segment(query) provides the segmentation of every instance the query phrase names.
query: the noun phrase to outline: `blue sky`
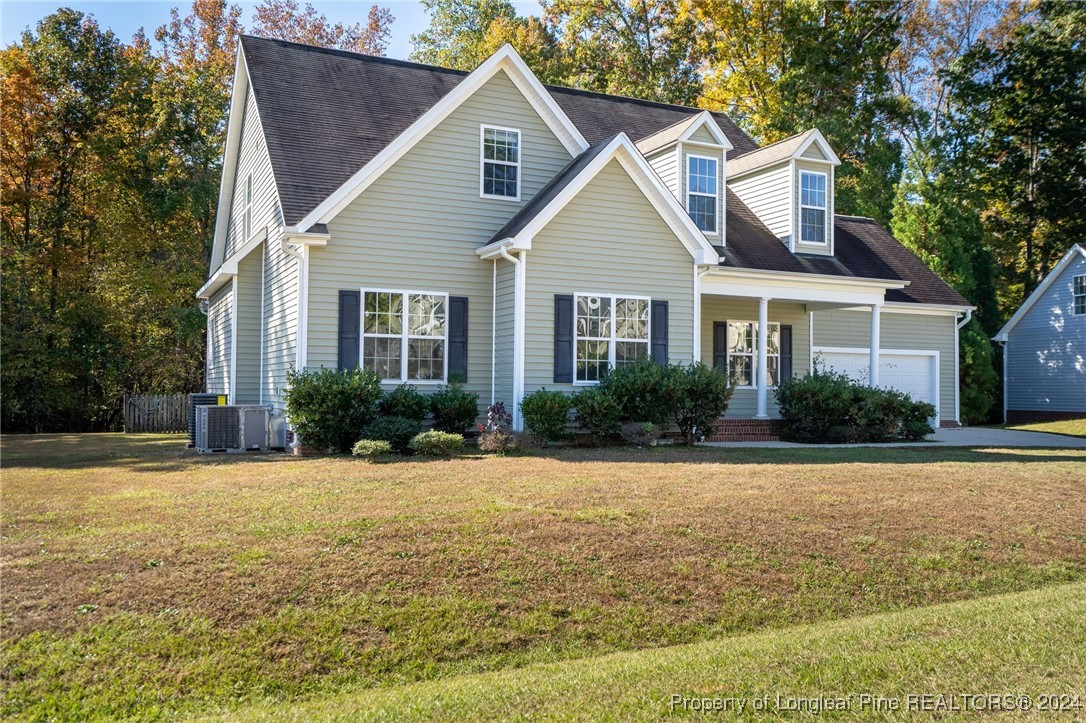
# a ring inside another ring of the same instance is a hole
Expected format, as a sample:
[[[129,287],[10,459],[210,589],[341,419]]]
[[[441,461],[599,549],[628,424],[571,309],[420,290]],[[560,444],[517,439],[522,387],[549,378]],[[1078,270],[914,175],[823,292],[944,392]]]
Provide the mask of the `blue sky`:
[[[123,40],[127,42],[138,28],[143,27],[150,36],[154,29],[168,21],[170,7],[179,6],[186,12],[192,1],[165,2],[127,1],[99,2],[9,2],[5,0],[0,5],[0,35],[4,46],[17,40],[24,29],[34,26],[39,20],[61,7],[69,7],[95,16],[101,25],[111,29]],[[388,55],[395,58],[404,58],[411,52],[410,37],[426,27],[428,20],[422,5],[412,0],[378,0],[378,4],[389,7],[396,19],[393,25]],[[364,20],[373,0],[360,2],[312,2],[314,6],[333,21],[350,23]],[[521,14],[539,14],[539,6],[537,2],[514,2]],[[250,16],[257,2],[238,2],[242,9],[243,23],[248,28],[251,24]]]

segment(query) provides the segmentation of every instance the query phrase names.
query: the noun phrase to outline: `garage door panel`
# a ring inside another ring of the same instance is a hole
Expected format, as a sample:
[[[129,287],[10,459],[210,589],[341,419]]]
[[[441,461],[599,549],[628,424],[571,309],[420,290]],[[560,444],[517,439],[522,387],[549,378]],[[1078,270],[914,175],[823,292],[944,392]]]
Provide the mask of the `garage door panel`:
[[[880,354],[879,373],[879,387],[889,388],[905,393],[915,400],[936,404],[935,390],[936,386],[935,356],[926,354],[894,354],[885,352]],[[863,383],[868,382],[869,355],[867,351],[846,352],[834,351],[816,351],[816,355],[826,368],[842,373],[855,381]]]

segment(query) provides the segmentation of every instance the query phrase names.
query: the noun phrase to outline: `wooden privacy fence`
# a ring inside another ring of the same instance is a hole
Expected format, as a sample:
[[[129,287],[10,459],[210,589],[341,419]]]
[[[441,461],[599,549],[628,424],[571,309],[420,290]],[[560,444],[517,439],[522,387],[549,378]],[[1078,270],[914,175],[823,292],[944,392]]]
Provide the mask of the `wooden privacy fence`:
[[[186,432],[188,428],[188,415],[189,395],[185,394],[159,395],[151,394],[124,394],[124,433],[155,432]]]

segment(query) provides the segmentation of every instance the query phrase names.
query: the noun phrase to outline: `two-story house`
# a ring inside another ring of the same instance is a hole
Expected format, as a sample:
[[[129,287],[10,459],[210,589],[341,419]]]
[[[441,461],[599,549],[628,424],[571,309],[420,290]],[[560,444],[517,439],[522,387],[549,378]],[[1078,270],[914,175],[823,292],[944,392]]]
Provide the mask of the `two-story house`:
[[[198,293],[208,309],[207,389],[238,403],[268,404],[281,414],[287,369],[363,365],[391,385],[409,383],[425,391],[459,377],[485,404],[498,399],[516,411],[523,396],[543,387],[568,391],[596,383],[605,370],[640,357],[682,363],[700,360],[734,376],[738,385],[727,417],[747,421],[774,417],[773,389],[781,379],[808,373],[818,361],[878,385],[893,386],[934,404],[944,425],[958,420],[957,332],[969,304],[872,220],[834,214],[834,178],[838,157],[817,129],[761,148],[723,114],[541,84],[511,47],[503,47],[471,73],[246,36],[240,41],[210,276]]]

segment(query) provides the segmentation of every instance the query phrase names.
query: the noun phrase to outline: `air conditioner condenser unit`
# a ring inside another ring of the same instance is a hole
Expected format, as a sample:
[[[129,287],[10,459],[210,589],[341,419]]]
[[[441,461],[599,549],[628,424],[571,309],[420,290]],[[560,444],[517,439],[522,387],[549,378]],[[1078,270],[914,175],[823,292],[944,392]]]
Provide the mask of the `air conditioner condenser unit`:
[[[239,452],[268,449],[268,410],[266,406],[248,405],[197,406],[196,447],[198,452]]]

